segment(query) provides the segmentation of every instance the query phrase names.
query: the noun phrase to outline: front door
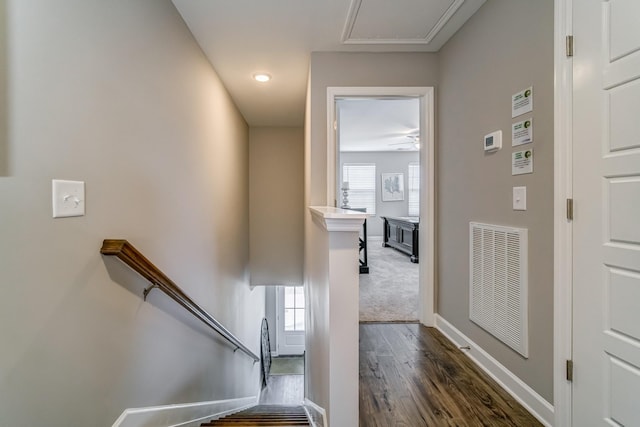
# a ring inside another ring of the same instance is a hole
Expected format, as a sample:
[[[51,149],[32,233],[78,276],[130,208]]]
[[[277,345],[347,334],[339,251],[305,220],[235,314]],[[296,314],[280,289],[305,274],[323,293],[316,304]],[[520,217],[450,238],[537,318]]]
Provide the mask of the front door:
[[[640,426],[640,0],[580,0],[573,2],[575,50],[573,69],[573,172],[574,219],[573,232],[573,350],[574,368],[572,417],[574,426],[618,425],[627,426]]]
[[[303,354],[305,347],[305,308],[304,287],[300,286],[296,287],[292,287],[278,286],[277,291],[277,341],[278,355],[298,355]]]

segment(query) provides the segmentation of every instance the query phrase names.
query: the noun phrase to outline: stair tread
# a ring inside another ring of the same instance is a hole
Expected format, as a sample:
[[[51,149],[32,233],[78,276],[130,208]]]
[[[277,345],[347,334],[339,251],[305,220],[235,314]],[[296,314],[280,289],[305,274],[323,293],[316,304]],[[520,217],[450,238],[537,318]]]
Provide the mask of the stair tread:
[[[285,416],[279,415],[265,414],[263,415],[257,414],[252,416],[246,415],[237,415],[225,417],[225,419],[230,420],[238,419],[245,420],[279,420],[283,421],[290,420],[296,421],[297,420],[305,420],[308,418],[304,415],[289,415]]]
[[[271,420],[251,421],[237,420],[233,421],[222,419],[207,423],[200,424],[202,427],[213,426],[278,426],[282,427],[295,426],[308,426],[310,425],[308,421],[275,421]]]
[[[253,407],[227,416],[220,419],[201,424],[202,427],[215,426],[233,426],[237,427],[266,426],[288,427],[303,426],[309,426],[310,424],[304,408],[300,406],[272,405],[257,405]]]

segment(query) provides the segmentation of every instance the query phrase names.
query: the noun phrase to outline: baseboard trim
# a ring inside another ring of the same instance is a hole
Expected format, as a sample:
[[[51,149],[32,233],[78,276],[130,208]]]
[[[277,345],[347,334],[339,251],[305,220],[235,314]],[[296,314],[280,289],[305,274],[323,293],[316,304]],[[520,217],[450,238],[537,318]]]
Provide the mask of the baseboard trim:
[[[553,425],[554,417],[554,407],[530,387],[508,369],[466,336],[442,317],[436,314],[435,319],[435,327],[448,339],[458,347],[470,346],[470,350],[464,353],[469,358],[492,378],[544,425],[550,427]]]
[[[328,427],[328,423],[325,409],[316,404],[312,401],[306,398],[304,400],[305,411],[308,417],[311,421],[313,427]],[[310,413],[309,408],[318,413],[322,416],[323,424],[322,426],[318,426],[315,422],[313,417]]]
[[[112,427],[130,427],[153,426],[161,425],[171,427],[190,427],[199,426],[203,421],[224,416],[230,413],[239,411],[254,406],[258,403],[259,396],[251,396],[242,398],[213,401],[168,405],[151,407],[135,408],[126,409],[115,422]]]

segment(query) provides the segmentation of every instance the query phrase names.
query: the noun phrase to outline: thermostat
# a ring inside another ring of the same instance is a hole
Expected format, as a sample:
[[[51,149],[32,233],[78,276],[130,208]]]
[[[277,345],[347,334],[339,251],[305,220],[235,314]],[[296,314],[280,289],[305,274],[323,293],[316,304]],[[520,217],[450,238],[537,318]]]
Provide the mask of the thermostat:
[[[484,151],[492,151],[500,149],[502,146],[502,131],[498,130],[485,136],[484,139]]]

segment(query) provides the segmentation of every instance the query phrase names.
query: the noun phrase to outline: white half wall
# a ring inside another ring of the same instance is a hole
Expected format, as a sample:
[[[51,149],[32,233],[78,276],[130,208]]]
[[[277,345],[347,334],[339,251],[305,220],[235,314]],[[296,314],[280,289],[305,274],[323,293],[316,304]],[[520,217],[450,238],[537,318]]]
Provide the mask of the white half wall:
[[[316,243],[311,249],[314,261],[307,272],[307,317],[306,352],[307,398],[326,410],[330,426],[357,427],[359,420],[358,404],[359,366],[359,329],[358,317],[359,277],[358,236],[366,214],[329,207],[312,208],[311,213],[313,217],[311,233]]]

